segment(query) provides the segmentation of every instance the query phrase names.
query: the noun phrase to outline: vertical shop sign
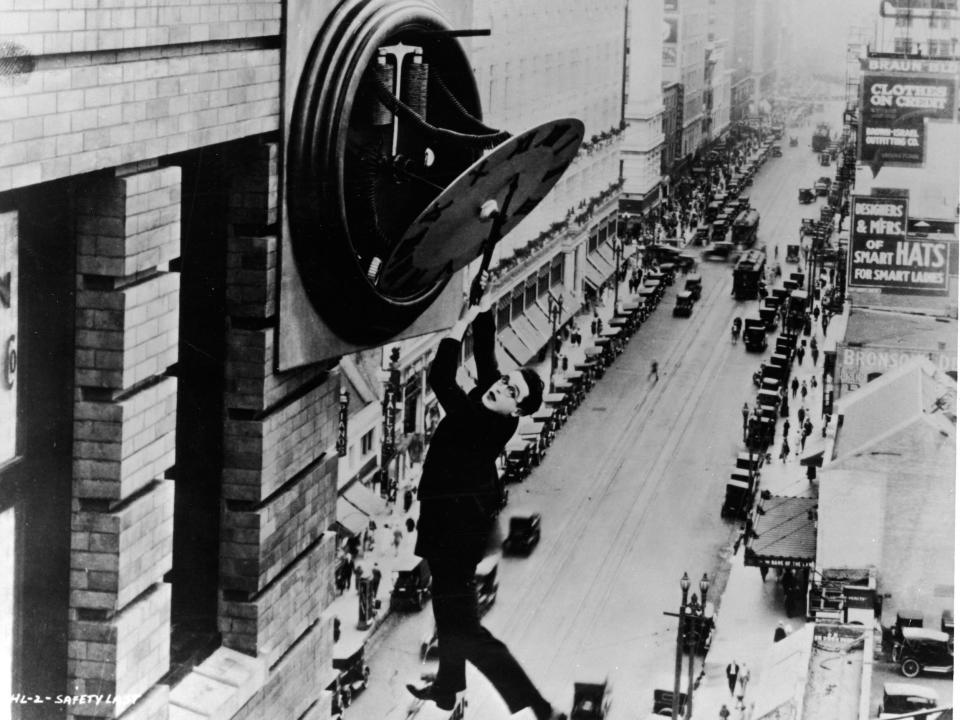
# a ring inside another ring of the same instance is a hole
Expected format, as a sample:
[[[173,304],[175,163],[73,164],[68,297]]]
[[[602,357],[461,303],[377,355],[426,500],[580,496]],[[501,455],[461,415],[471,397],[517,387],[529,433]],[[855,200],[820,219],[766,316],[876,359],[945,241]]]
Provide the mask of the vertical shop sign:
[[[0,464],[16,456],[17,405],[17,373],[18,361],[17,344],[18,322],[18,280],[17,243],[18,237],[17,214],[13,212],[0,214]]]

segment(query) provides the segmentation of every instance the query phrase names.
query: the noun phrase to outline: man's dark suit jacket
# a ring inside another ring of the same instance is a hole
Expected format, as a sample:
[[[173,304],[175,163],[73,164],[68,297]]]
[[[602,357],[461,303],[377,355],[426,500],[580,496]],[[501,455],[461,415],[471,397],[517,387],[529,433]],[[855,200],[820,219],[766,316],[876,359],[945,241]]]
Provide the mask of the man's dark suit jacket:
[[[495,462],[517,427],[519,418],[492,412],[481,404],[482,395],[500,378],[494,347],[495,328],[492,313],[488,311],[477,316],[472,324],[474,356],[477,372],[477,386],[467,394],[455,381],[461,343],[450,337],[441,341],[430,369],[429,383],[445,412],[431,440],[419,486],[420,515],[415,553],[422,557],[459,559],[475,564],[481,560],[499,508],[499,483]]]

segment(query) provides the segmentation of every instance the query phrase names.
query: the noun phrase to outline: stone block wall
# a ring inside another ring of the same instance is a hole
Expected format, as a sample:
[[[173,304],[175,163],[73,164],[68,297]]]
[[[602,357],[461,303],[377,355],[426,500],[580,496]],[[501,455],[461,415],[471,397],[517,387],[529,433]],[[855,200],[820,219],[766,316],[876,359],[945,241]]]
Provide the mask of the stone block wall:
[[[0,82],[0,143],[6,151],[0,156],[0,191],[151,158],[270,131],[278,128],[280,55],[276,40],[280,32],[281,3],[277,0],[204,0],[160,4],[149,0],[110,0],[101,3],[76,0],[9,0],[4,4],[0,43],[5,49],[4,82]]]
[[[68,658],[69,692],[80,694],[111,693],[119,702],[79,705],[67,712],[69,717],[166,717],[162,691],[151,689],[169,669],[171,591],[162,576],[172,567],[174,487],[164,474],[173,465],[176,416],[176,379],[165,374],[178,357],[179,275],[168,270],[169,261],[180,254],[180,173],[177,167],[142,171],[128,176],[104,175],[77,186],[78,239],[74,429],[74,477],[72,502]]]
[[[277,147],[267,142],[238,160],[232,180],[230,213],[234,229],[227,250],[227,291],[229,322],[225,400],[228,415],[225,421],[219,622],[224,646],[265,660],[270,669],[264,685],[235,717],[240,718],[299,717],[320,706],[321,682],[332,662],[332,640],[329,623],[320,622],[320,615],[333,599],[334,534],[325,532],[335,518],[337,458],[334,449],[338,411],[338,387],[327,379],[326,367],[311,366],[283,374],[274,371],[277,312],[274,289],[277,246],[276,205]]]

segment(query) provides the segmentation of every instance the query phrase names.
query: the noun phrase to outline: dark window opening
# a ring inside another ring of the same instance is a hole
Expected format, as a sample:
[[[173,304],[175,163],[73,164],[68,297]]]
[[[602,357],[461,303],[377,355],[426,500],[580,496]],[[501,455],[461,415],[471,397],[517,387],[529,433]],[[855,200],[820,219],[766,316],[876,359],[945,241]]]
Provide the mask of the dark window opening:
[[[225,281],[230,167],[227,159],[243,154],[239,145],[223,145],[174,157],[171,164],[181,166],[182,178],[180,284],[180,332],[178,361],[174,371],[178,379],[176,438],[174,537],[173,567],[167,578],[172,587],[170,674],[164,679],[172,685],[221,645],[217,622],[221,485],[223,466],[224,366],[226,354]]]
[[[565,256],[562,253],[553,259],[550,271],[550,286],[554,287],[563,283]]]
[[[511,316],[511,308],[509,298],[505,298],[499,302],[497,309],[496,326],[499,331],[510,326]],[[471,344],[471,355],[472,353],[472,342]]]
[[[522,287],[514,290],[511,303],[512,307],[511,314],[512,320],[516,320],[523,316],[524,308],[524,295]]]
[[[527,281],[525,292],[525,307],[529,308],[536,303],[537,297],[537,280],[536,276],[531,276]]]

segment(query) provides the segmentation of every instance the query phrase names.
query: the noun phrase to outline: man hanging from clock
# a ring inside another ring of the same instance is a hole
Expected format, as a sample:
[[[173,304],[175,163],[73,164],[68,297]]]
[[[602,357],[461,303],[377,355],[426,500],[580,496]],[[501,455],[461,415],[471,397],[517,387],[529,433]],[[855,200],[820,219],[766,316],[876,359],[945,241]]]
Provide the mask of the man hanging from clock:
[[[432,602],[438,637],[439,668],[432,685],[406,687],[417,698],[434,702],[441,709],[450,710],[455,706],[457,693],[466,688],[465,661],[469,662],[485,675],[514,714],[529,706],[539,720],[566,720],[542,696],[506,646],[480,624],[474,581],[476,567],[498,534],[499,482],[495,461],[516,430],[519,416],[537,412],[542,402],[543,382],[533,369],[523,368],[501,375],[495,356],[495,326],[486,289],[488,279],[485,271],[479,276],[483,295],[453,327],[439,345],[429,373],[429,382],[446,414],[435,429],[425,460],[419,487],[420,513],[415,553],[426,559],[432,575]],[[467,393],[455,382],[462,337],[471,321],[477,380],[475,388]]]

